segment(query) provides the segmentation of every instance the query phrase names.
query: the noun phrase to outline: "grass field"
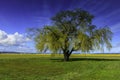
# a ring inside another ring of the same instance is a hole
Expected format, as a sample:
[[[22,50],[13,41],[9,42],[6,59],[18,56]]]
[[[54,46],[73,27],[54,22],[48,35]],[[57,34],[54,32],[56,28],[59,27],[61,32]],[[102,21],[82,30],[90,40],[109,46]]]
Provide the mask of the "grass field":
[[[68,62],[63,62],[62,59],[62,55],[58,55],[54,56],[41,54],[0,54],[0,80],[120,80],[120,54],[76,54],[72,55],[70,61]]]

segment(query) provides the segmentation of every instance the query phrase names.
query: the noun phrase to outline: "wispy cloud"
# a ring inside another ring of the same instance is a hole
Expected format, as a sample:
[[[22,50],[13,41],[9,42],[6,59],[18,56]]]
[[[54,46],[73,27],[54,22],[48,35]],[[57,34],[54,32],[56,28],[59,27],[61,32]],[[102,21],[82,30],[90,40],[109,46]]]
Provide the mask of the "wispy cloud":
[[[113,43],[112,44],[112,49],[109,51],[105,50],[105,52],[110,53],[108,52],[113,53],[120,53],[120,42],[115,42]]]
[[[116,24],[111,26],[111,30],[115,33],[120,31],[120,22]]]

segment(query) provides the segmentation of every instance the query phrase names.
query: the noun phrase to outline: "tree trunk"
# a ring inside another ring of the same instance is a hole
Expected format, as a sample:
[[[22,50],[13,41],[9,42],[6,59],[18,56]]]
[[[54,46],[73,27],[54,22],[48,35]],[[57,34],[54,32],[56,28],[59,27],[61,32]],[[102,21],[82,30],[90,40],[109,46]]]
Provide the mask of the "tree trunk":
[[[67,50],[63,50],[64,57],[64,61],[69,61],[69,58],[72,52],[73,52],[73,48],[71,51]]]
[[[67,53],[64,53],[64,61],[69,61],[69,56],[71,56]]]

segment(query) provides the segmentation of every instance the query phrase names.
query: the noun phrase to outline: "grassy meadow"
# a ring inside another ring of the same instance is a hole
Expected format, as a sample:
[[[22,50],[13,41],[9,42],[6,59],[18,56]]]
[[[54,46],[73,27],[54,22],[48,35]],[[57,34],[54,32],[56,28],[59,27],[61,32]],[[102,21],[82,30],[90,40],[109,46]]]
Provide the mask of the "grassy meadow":
[[[72,54],[72,55],[69,62],[63,62],[63,56],[61,55],[51,55],[53,56],[46,54],[0,54],[0,80],[120,80],[120,54]]]

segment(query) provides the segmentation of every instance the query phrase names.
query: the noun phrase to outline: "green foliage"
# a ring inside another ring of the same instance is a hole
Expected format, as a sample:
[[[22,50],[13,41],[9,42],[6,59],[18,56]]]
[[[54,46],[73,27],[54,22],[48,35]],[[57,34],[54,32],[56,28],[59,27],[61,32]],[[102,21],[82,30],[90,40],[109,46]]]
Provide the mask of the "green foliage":
[[[38,31],[36,36],[34,35],[35,36],[36,48],[40,51],[45,51],[49,50],[53,52],[54,53],[58,53],[63,52],[65,54],[69,54],[69,55],[74,51],[78,51],[78,50],[82,52],[89,52],[89,51],[98,49],[99,50],[103,50],[105,45],[106,47],[106,48],[110,50],[110,48],[112,48],[111,42],[112,38],[112,33],[109,27],[97,28],[94,24],[93,26],[92,22],[93,18],[95,17],[88,12],[84,10],[80,9],[76,9],[74,10],[70,10],[62,11],[58,13],[53,17],[52,16],[53,25],[49,26],[45,26],[45,27],[41,29],[37,29],[36,31]]]
[[[51,26],[45,26],[41,29],[30,29],[30,38],[32,34],[32,36],[35,40],[37,50],[41,52],[44,52],[48,50],[52,51],[54,53],[63,53],[64,55],[64,61],[68,61],[69,59],[69,57],[72,53],[74,51],[88,52],[96,50],[100,50],[104,51],[105,46],[109,51],[112,47],[111,43],[112,37],[112,32],[109,27],[106,26],[102,28],[97,28],[94,24],[93,26],[92,22],[93,18],[95,17],[88,12],[84,10],[80,9],[73,9],[75,10],[70,10],[62,11],[58,13],[50,19],[53,21]]]

